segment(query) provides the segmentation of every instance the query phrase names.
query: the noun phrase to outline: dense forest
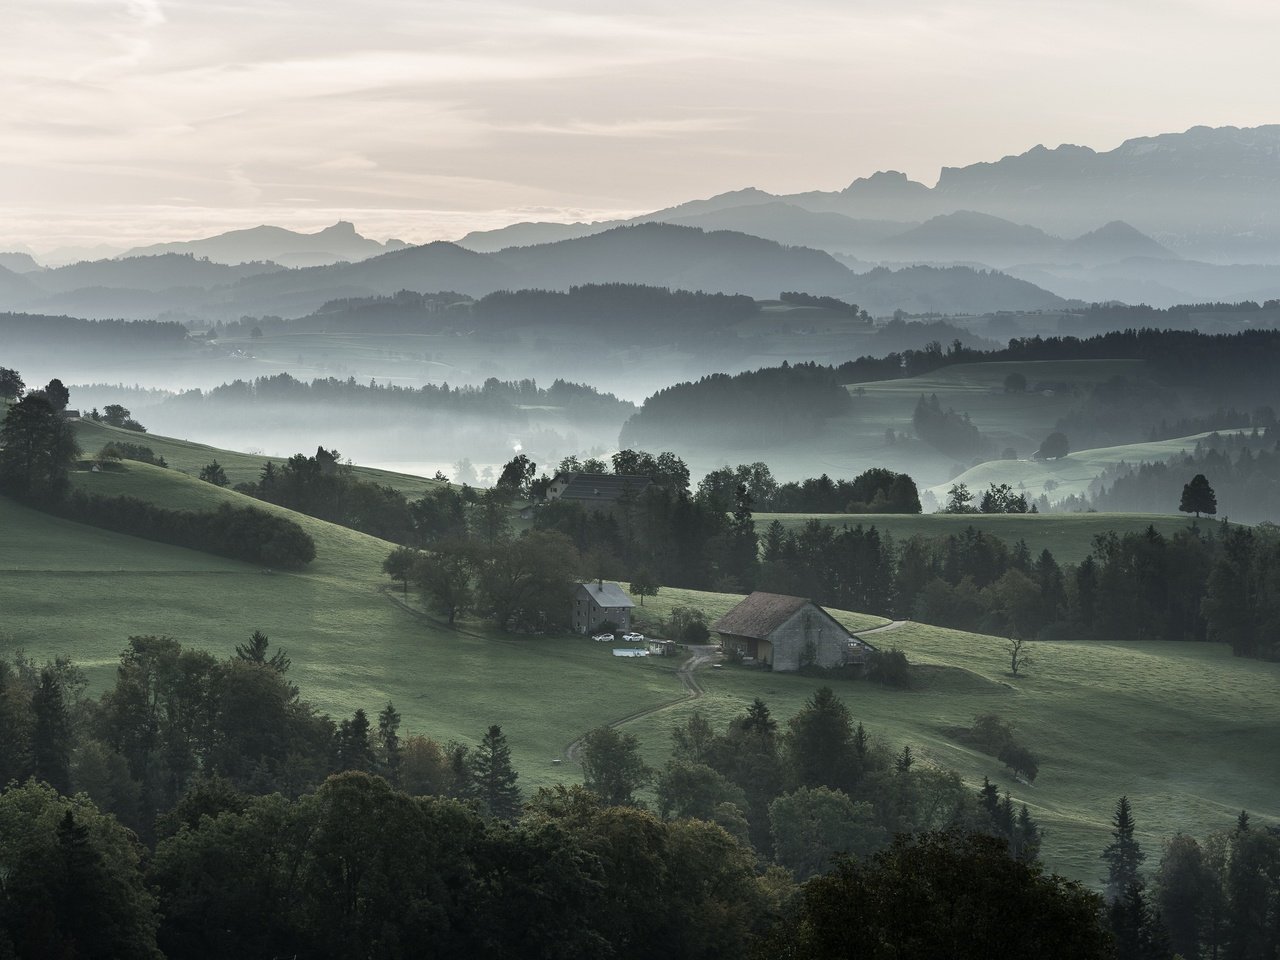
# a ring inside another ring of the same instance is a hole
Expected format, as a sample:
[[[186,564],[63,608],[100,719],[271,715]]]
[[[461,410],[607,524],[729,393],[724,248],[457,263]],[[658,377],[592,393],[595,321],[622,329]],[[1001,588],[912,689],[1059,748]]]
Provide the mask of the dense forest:
[[[785,364],[735,375],[715,374],[663,389],[646,399],[641,409],[624,424],[619,442],[623,445],[646,445],[678,439],[693,443],[730,439],[763,443],[815,435],[828,419],[852,412],[855,404],[834,369],[812,363]]]

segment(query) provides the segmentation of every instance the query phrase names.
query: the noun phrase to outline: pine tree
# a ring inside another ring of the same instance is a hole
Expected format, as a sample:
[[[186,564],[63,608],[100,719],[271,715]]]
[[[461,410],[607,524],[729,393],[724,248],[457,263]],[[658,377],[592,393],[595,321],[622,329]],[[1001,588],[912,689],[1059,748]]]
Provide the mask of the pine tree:
[[[32,693],[31,708],[34,720],[31,745],[34,773],[37,778],[47,783],[63,795],[70,794],[70,762],[71,740],[70,721],[61,682],[55,670],[44,668],[40,674],[40,686]]]
[[[387,704],[378,717],[378,737],[383,768],[389,782],[398,787],[400,782],[401,748],[398,730],[402,718],[389,700]]]
[[[1126,796],[1122,796],[1117,803],[1116,810],[1113,816],[1113,840],[1104,850],[1101,858],[1108,867],[1105,894],[1108,901],[1113,901],[1124,894],[1133,885],[1141,886],[1140,865],[1145,858],[1134,836],[1135,826],[1131,806]]]
[[[364,709],[357,709],[350,720],[345,719],[340,723],[337,738],[339,771],[357,771],[370,772],[374,765],[373,751],[370,742],[370,724]]]
[[[499,819],[513,820],[520,815],[522,803],[521,793],[517,783],[518,776],[511,763],[510,750],[499,725],[492,725],[476,749],[471,755],[472,794],[479,800],[489,815]]]

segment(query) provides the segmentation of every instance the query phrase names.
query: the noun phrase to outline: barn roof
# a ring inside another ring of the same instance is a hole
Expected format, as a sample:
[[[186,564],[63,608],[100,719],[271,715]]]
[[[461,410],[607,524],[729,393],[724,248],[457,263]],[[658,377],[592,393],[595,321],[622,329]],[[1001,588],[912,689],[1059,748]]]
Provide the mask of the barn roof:
[[[757,591],[752,593],[713,624],[712,629],[720,633],[765,640],[770,634],[811,601],[805,598],[774,594]]]
[[[627,594],[618,584],[610,582],[603,583],[590,582],[579,585],[581,589],[585,589],[599,606],[611,608],[628,607],[634,607],[634,603]]]

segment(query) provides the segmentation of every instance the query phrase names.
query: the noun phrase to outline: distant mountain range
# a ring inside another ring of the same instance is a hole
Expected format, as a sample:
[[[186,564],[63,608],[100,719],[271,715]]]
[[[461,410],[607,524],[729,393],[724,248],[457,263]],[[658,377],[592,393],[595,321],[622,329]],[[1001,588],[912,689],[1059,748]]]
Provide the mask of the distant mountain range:
[[[290,267],[314,266],[344,261],[354,262],[409,246],[402,241],[393,239],[383,243],[361,236],[350,222],[340,221],[313,234],[300,233],[279,227],[266,225],[234,231],[199,240],[164,243],[134,248],[121,255],[125,258],[160,255],[168,253],[191,254],[196,257],[231,265],[259,261],[271,262]]]
[[[1060,308],[1067,300],[1146,302],[1156,306],[1211,300],[1280,298],[1280,124],[1249,129],[1196,127],[1183,133],[1133,139],[1108,152],[1066,145],[944,171],[933,188],[891,170],[855,180],[842,190],[775,195],[752,187],[691,201],[624,221],[588,223],[521,223],[422,246],[366,239],[345,221],[310,235],[267,225],[192,241],[137,248],[120,258],[45,269],[24,253],[0,254],[0,305],[97,316],[238,316],[242,313],[301,316],[331,299],[448,290],[475,296],[506,288],[625,282],[776,297],[783,288],[839,296],[880,314],[901,309],[951,313]]]
[[[563,290],[577,284],[617,282],[775,298],[786,289],[850,299],[873,313],[888,314],[898,308],[956,313],[1062,308],[1066,301],[1027,282],[1001,273],[961,269],[854,272],[824,251],[790,246],[738,232],[712,231],[672,224],[643,223],[553,243],[509,248],[487,255],[442,242],[397,250],[358,262],[292,269],[261,263],[229,266],[178,254],[88,262],[31,274],[0,273],[0,309],[64,312],[80,316],[151,318],[163,315],[222,320],[247,315],[304,316],[331,300],[396,294],[400,290],[427,292],[449,290],[477,297],[502,289],[534,288]]]

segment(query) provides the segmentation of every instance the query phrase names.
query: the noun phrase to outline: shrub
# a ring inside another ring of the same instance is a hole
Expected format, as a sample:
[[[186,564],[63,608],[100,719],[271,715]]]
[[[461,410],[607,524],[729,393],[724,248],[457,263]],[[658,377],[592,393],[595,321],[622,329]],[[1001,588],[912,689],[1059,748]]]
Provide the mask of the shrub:
[[[902,689],[910,687],[909,663],[904,652],[894,648],[887,650],[871,650],[867,671],[868,679],[886,686]]]

